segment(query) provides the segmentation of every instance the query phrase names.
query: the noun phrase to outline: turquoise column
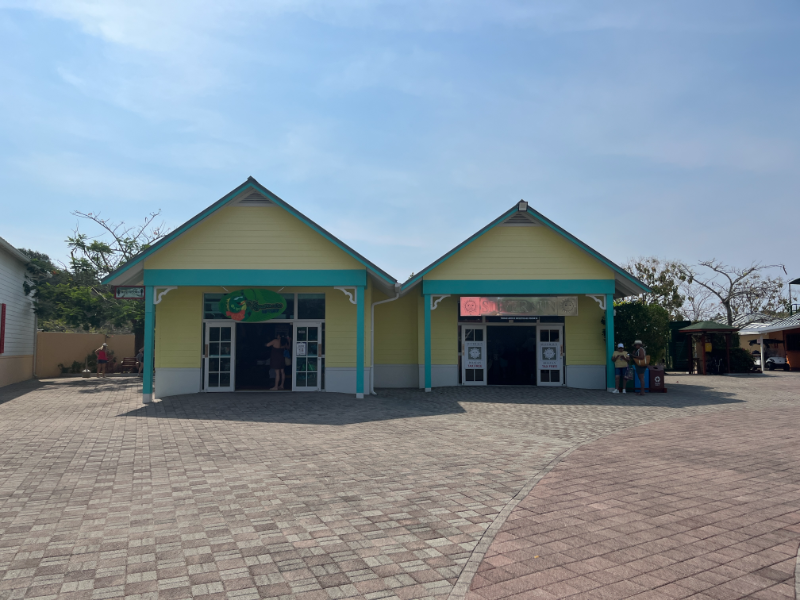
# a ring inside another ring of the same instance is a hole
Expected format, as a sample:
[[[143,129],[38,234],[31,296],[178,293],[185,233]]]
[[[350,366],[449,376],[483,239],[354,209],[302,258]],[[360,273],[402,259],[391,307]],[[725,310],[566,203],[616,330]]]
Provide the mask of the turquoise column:
[[[606,304],[606,334],[607,356],[607,389],[611,390],[615,388],[615,383],[614,366],[611,357],[613,355],[615,342],[614,331],[614,319],[613,294],[605,294]]]
[[[154,286],[145,286],[145,293],[144,348],[143,385],[143,403],[146,404],[153,402],[153,377],[154,355],[154,327],[155,323]]]
[[[356,350],[357,354],[356,365],[356,398],[364,398],[364,375],[365,331],[364,292],[365,290],[363,286],[356,287],[357,311],[357,335]]]
[[[425,391],[427,392],[431,391],[431,320],[431,295],[424,295],[424,330],[425,358],[424,356],[425,364],[424,372],[425,380]]]

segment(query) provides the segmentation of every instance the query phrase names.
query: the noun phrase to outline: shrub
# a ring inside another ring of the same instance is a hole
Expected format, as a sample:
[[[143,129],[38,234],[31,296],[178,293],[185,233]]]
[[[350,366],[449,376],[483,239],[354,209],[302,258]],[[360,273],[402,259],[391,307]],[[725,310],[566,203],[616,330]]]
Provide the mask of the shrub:
[[[745,373],[750,371],[754,364],[754,357],[745,349],[740,347],[730,348],[731,373]]]

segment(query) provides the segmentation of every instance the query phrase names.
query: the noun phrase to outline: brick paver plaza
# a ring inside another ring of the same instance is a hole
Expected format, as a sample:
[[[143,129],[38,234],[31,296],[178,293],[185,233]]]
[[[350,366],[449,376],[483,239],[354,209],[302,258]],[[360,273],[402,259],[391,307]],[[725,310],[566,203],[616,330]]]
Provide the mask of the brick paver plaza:
[[[173,397],[142,408],[138,386],[129,379],[34,381],[0,389],[0,599],[39,598],[421,598],[794,598],[800,520],[800,374],[778,373],[761,376],[711,377],[667,376],[668,393],[644,397],[554,388],[450,388],[424,392],[383,390],[378,398],[359,399],[335,394],[226,394]]]

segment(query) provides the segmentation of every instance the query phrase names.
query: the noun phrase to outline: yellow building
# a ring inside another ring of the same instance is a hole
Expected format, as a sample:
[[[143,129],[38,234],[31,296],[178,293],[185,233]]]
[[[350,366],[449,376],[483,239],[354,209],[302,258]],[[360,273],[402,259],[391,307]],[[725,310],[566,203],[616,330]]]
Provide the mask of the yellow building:
[[[250,178],[243,184],[104,280],[133,296],[142,291],[145,304],[145,352],[144,401],[177,394],[275,388],[353,393],[360,397],[377,387],[431,387],[465,385],[562,385],[594,389],[613,388],[613,370],[609,361],[613,340],[605,336],[606,328],[613,331],[613,298],[646,292],[643,284],[521,201],[465,242],[402,284]]]

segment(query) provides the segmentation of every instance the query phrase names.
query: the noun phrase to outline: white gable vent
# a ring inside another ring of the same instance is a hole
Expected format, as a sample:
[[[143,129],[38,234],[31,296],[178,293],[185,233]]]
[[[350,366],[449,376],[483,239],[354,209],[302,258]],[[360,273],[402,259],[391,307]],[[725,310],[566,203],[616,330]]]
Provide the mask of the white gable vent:
[[[263,195],[256,191],[252,190],[244,193],[236,203],[242,206],[274,206],[273,202]]]
[[[527,213],[521,212],[517,212],[502,223],[503,226],[515,226],[519,227],[522,226],[527,227],[540,225],[535,220],[529,217]]]

